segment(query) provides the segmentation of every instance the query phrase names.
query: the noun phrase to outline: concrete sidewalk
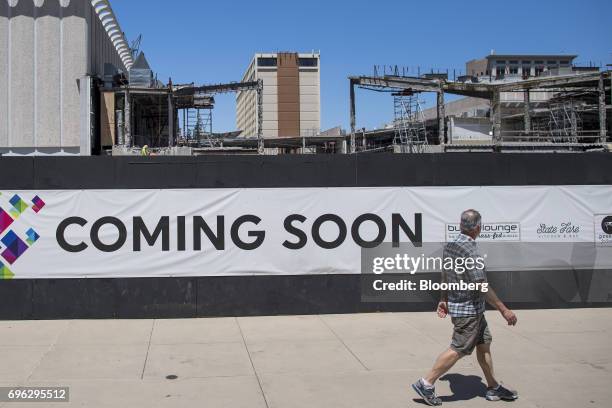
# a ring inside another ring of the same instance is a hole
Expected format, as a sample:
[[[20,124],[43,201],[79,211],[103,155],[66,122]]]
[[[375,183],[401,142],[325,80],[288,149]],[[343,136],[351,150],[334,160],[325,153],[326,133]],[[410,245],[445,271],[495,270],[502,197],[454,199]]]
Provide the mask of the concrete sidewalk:
[[[0,386],[69,386],[71,403],[3,403],[1,407],[191,407],[306,408],[424,407],[408,385],[429,369],[436,356],[449,344],[451,329],[450,319],[439,319],[432,313],[383,313],[377,314],[154,320],[40,321],[0,322]],[[512,407],[609,407],[612,399],[612,309],[518,310],[519,324],[509,329],[497,312],[486,312],[493,336],[493,355],[498,378],[519,390],[520,398]],[[462,360],[437,386],[446,407],[487,407],[505,404],[487,402],[483,397],[485,388],[475,356]]]

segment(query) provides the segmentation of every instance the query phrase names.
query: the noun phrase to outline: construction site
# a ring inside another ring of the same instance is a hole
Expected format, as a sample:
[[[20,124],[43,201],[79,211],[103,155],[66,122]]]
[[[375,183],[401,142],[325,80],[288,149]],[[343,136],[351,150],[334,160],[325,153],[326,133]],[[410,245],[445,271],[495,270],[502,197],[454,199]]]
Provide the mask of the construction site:
[[[103,122],[103,146],[107,148],[113,142],[112,154],[137,154],[140,148],[146,145],[160,153],[169,151],[176,154],[231,153],[251,153],[255,154],[320,153],[349,154],[371,152],[424,153],[455,151],[607,151],[611,92],[610,71],[601,72],[599,68],[581,69],[574,67],[548,69],[533,77],[521,74],[492,78],[465,76],[450,81],[447,74],[425,74],[419,77],[398,75],[398,71],[369,76],[350,76],[350,130],[346,131],[338,127],[330,131],[307,135],[264,137],[261,125],[257,126],[256,134],[246,134],[240,129],[227,133],[215,133],[212,126],[215,94],[230,92],[253,92],[256,96],[257,121],[262,122],[264,84],[262,80],[213,85],[175,84],[160,85],[151,80],[153,76],[141,53],[130,73],[130,78],[148,78],[145,82],[132,79],[102,89],[104,111],[113,112],[115,117]],[[390,124],[384,128],[368,130],[359,129],[355,103],[355,87],[389,93],[393,108],[389,110]],[[424,93],[435,93],[437,103],[434,109],[423,109],[422,97]],[[465,97],[445,104],[445,95],[457,95]],[[181,149],[166,149],[174,146]]]
[[[462,151],[576,151],[607,150],[610,122],[606,115],[610,107],[610,71],[601,71],[596,67],[577,67],[560,61],[564,56],[513,56],[499,56],[505,59],[494,76],[487,70],[481,75],[469,75],[450,80],[447,74],[432,73],[414,77],[400,75],[397,67],[391,67],[392,72],[369,76],[350,76],[350,152],[389,150],[399,153]],[[393,121],[386,129],[356,132],[355,87],[392,93],[394,105]],[[519,69],[506,63],[508,58],[517,65],[519,58],[528,59],[557,58],[545,66],[543,61],[536,61],[534,70],[528,64]],[[435,93],[437,107],[423,110],[421,98],[423,93]],[[463,97],[445,104],[446,94]],[[487,59],[499,57],[491,54]],[[471,67],[468,61],[466,72]]]
[[[376,67],[370,75],[347,72],[348,130],[338,126],[325,131],[320,128],[320,54],[314,51],[306,53],[288,52],[256,54],[243,77],[228,83],[215,83],[214,78],[186,83],[174,83],[171,78],[160,81],[141,50],[142,35],[128,43],[108,0],[78,2],[0,2],[0,32],[10,40],[0,50],[0,124],[0,155],[85,155],[318,154],[354,154],[370,152],[423,153],[458,151],[609,151],[611,93],[611,71],[603,67],[582,67],[575,63],[576,55],[492,55],[466,62],[465,75],[451,77],[448,71],[412,74],[398,66]],[[369,115],[367,111],[356,112],[355,88],[389,93],[388,124],[375,129],[361,127],[360,118]],[[234,130],[219,132],[214,127],[215,96],[228,93],[236,94],[236,125]],[[423,98],[435,96],[435,108],[424,109]],[[56,38],[51,46],[39,46],[43,38]]]
[[[130,71],[131,81],[124,79],[102,89],[103,112],[112,112],[115,118],[102,116],[103,146],[108,148],[112,142],[112,154],[137,154],[145,144],[154,151],[178,154],[228,153],[278,154],[289,153],[329,153],[346,154],[367,152],[424,153],[455,151],[607,151],[610,102],[610,71],[600,72],[599,68],[583,69],[550,69],[533,78],[526,75],[505,76],[499,79],[468,77],[450,80],[446,74],[425,74],[419,77],[402,76],[395,72],[372,76],[350,76],[350,132],[337,128],[327,132],[307,135],[264,137],[260,125],[256,134],[245,134],[241,129],[228,133],[215,133],[212,126],[215,93],[250,92],[255,93],[258,122],[262,121],[263,80],[212,85],[176,84],[159,85],[155,80],[142,53]],[[359,130],[355,108],[355,87],[389,93],[393,103],[390,125],[381,129]],[[434,93],[438,101],[435,109],[422,109],[422,93]],[[466,97],[446,104],[446,94]]]
[[[236,408],[332,408],[479,407],[504,398],[515,408],[610,407],[612,371],[612,65],[587,59],[609,59],[611,2],[438,2],[293,2],[179,2],[88,0],[0,0],[0,362],[0,408],[16,403],[102,408],[206,406]],[[489,51],[493,44],[515,55]]]

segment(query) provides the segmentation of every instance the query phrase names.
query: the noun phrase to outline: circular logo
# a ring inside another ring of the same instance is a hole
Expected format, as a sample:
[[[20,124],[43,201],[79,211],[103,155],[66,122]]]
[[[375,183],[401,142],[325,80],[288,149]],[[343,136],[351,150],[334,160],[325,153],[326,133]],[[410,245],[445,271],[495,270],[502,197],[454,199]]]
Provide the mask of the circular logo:
[[[602,221],[601,226],[602,230],[607,234],[611,235],[612,233],[612,216],[606,216]]]

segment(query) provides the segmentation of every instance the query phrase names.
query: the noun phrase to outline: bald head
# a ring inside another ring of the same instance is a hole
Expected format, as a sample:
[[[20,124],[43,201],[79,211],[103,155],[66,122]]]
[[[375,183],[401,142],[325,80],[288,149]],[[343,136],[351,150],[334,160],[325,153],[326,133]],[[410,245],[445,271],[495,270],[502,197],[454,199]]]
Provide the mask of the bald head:
[[[473,209],[468,209],[461,214],[461,218],[460,227],[461,232],[474,238],[473,234],[474,235],[478,235],[480,231],[481,223],[481,216],[479,212]]]

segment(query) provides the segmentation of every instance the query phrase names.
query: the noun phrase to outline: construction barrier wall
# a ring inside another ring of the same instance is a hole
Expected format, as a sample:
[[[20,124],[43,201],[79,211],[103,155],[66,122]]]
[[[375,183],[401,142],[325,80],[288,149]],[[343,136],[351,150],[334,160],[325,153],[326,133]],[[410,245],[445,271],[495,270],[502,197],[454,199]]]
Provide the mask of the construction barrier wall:
[[[218,243],[226,253],[207,251],[196,254],[175,241],[165,243],[163,216],[168,216],[168,231],[186,231],[181,217],[202,214],[212,207],[209,217],[227,212],[228,218],[251,214],[264,218],[260,226],[270,237],[277,238],[265,221],[278,216],[281,220],[292,213],[313,218],[326,213],[348,218],[350,242],[352,221],[357,213],[379,214],[384,219],[402,215],[401,242],[450,240],[461,209],[467,205],[483,210],[484,224],[503,221],[510,228],[502,238],[515,241],[528,240],[576,241],[607,256],[611,250],[608,233],[599,231],[612,213],[612,156],[604,153],[574,154],[527,154],[451,153],[415,155],[269,156],[0,158],[1,238],[0,319],[83,318],[143,318],[431,310],[437,301],[437,291],[415,292],[409,301],[364,300],[363,286],[369,278],[358,269],[362,254],[355,241],[333,248],[303,246],[303,252],[284,252],[301,234],[290,235],[285,248],[240,246],[226,225],[226,242]],[[501,268],[489,273],[489,281],[504,301],[517,308],[608,306],[612,303],[612,271],[605,265],[575,267],[575,259],[562,269],[553,263],[546,268]],[[130,249],[112,248],[113,234],[100,227],[100,240],[89,234],[96,220],[111,217],[130,222],[124,241]],[[550,234],[549,228],[569,222],[572,229],[568,235]],[[439,282],[439,273],[425,272],[419,276]],[[132,232],[132,221],[140,223],[140,236]],[[285,224],[283,232],[294,231]],[[452,207],[452,214],[440,214]]]

